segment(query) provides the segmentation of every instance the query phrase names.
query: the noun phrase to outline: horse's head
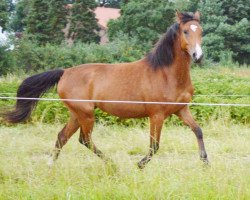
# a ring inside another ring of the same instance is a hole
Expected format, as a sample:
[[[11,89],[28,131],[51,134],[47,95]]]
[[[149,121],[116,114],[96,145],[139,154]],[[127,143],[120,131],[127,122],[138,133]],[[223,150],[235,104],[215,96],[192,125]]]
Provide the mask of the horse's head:
[[[180,29],[180,35],[181,47],[184,51],[188,52],[191,57],[195,63],[197,63],[201,61],[203,56],[203,53],[201,48],[202,38],[202,28],[199,22],[200,22],[200,14],[198,11],[193,14],[194,13],[181,13],[177,11],[176,13],[177,17],[177,21],[179,25]]]

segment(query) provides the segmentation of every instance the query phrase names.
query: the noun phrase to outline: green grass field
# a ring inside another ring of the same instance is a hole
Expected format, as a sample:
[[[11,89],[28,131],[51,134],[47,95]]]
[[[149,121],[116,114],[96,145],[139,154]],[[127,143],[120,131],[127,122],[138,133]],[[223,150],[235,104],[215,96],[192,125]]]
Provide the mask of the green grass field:
[[[159,152],[153,158],[144,170],[139,170],[135,164],[147,153],[149,142],[148,126],[144,128],[136,127],[110,126],[96,125],[93,135],[94,140],[98,147],[109,157],[113,159],[116,167],[105,164],[96,156],[78,142],[78,133],[73,136],[63,150],[58,160],[51,169],[46,164],[57,136],[57,132],[64,126],[60,124],[55,125],[38,123],[32,124],[23,124],[11,127],[1,126],[0,131],[0,199],[36,199],[71,199],[168,199],[195,199],[199,200],[208,199],[250,199],[250,127],[246,125],[225,124],[218,121],[213,121],[203,127],[206,147],[210,162],[210,167],[204,167],[199,159],[196,140],[194,135],[187,127],[177,126],[163,127],[162,138]]]

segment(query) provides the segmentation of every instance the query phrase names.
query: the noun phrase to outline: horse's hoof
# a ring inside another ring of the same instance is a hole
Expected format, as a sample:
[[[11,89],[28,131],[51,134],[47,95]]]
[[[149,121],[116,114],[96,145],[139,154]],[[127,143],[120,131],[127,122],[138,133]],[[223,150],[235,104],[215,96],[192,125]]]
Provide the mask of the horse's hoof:
[[[210,164],[207,158],[203,159],[200,160],[202,161],[204,166],[210,166]]]
[[[79,140],[79,143],[83,144],[82,138],[80,136],[78,140]]]
[[[145,163],[140,161],[140,162],[137,163],[138,168],[140,169],[144,169],[145,167]]]

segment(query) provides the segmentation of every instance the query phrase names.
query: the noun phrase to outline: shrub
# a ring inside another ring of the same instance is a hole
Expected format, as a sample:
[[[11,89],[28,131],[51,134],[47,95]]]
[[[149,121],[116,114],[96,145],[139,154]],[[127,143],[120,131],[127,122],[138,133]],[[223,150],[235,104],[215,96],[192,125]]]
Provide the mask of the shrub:
[[[12,71],[13,70],[14,62],[15,62],[13,57],[12,55],[12,51],[8,49],[10,47],[6,46],[0,46],[0,76],[3,75],[4,75]]]
[[[93,43],[90,44],[78,43],[71,47],[69,47],[66,45],[59,45],[59,46],[48,44],[44,46],[39,46],[35,41],[31,41],[25,38],[17,42],[14,54],[17,61],[16,67],[20,68],[26,71],[39,71],[52,69],[59,68],[65,68],[86,63],[104,63],[127,62],[134,61],[139,59],[149,50],[149,45],[138,45],[139,42],[134,38],[129,38],[121,34],[118,39],[105,45],[101,45]]]

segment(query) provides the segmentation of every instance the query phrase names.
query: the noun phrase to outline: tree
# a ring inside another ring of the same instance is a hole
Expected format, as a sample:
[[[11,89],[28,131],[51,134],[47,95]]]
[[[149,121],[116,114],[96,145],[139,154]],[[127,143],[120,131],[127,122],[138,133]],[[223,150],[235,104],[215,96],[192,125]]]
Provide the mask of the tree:
[[[67,23],[67,19],[68,11],[65,7],[63,2],[60,0],[50,0],[48,14],[48,22],[49,22],[48,26],[49,42],[59,44],[66,39],[65,38],[63,31],[62,31],[65,27]]]
[[[26,23],[25,19],[28,14],[29,10],[31,6],[30,0],[20,0],[16,3],[14,12],[10,21],[10,27],[12,31],[17,32],[23,32],[25,27],[26,27]]]
[[[10,14],[14,7],[12,6],[14,6],[11,0],[1,0],[0,3],[0,26],[2,27],[2,31],[5,31],[7,28],[10,16]]]
[[[93,0],[75,0],[75,1],[71,10],[70,23],[70,27],[68,35],[68,37],[72,37],[73,41],[90,42],[99,42],[100,38],[98,34],[99,29],[95,15],[93,11],[96,7],[97,5],[95,1]]]
[[[204,37],[203,38],[203,45],[205,49],[205,56],[209,58],[211,58],[215,61],[219,61],[220,59],[221,52],[225,50],[225,40],[224,36],[220,34],[220,27],[224,24],[226,20],[226,16],[223,16],[223,11],[221,8],[222,3],[221,3],[217,0],[207,0],[199,4],[199,9],[201,13],[201,19]]]
[[[28,14],[24,21],[25,21],[26,25],[26,27],[25,31],[35,39],[39,44],[44,45],[47,43],[52,43],[59,44],[63,41],[65,40],[63,31],[61,30],[66,26],[67,20],[67,11],[64,5],[63,1],[59,0],[32,0],[32,3],[28,12]]]
[[[175,5],[176,9],[177,9],[183,12],[185,11],[188,12],[193,12],[197,11],[198,8],[198,4],[202,1],[200,0],[194,0],[190,1],[184,0],[175,0]]]
[[[249,21],[250,21],[250,4],[249,0],[222,0],[221,3],[222,1],[223,14],[227,16],[226,24],[227,23],[233,25],[238,22],[245,18]]]
[[[8,15],[7,6],[7,2],[5,1],[1,1],[0,4],[0,25],[3,29],[3,31],[5,30],[7,21],[8,21]]]
[[[137,0],[130,1],[126,4],[121,7],[121,17],[116,20],[111,20],[108,25],[109,29],[108,30],[109,37],[111,40],[117,37],[120,32],[124,33],[130,36],[137,37],[140,41],[149,42],[147,41],[154,42],[158,39],[160,34],[164,33],[169,26],[174,22],[175,12],[174,4],[169,2],[165,0],[147,0],[143,1]]]
[[[222,0],[223,15],[227,16],[226,23],[225,27],[220,27],[222,28],[221,33],[225,35],[225,46],[226,48],[231,50],[234,60],[235,60],[241,63],[246,63],[250,64],[250,11],[250,7],[249,0]]]
[[[26,26],[26,32],[29,34],[37,41],[41,44],[46,44],[49,40],[49,33],[48,35],[49,27],[49,23],[48,12],[49,8],[48,1],[46,0],[32,0],[31,6],[28,13],[27,17],[25,18]]]
[[[199,5],[199,9],[202,14],[202,19],[204,34],[204,39],[203,39],[207,57],[211,58],[216,61],[218,61],[226,54],[231,54],[234,60],[241,62],[250,63],[250,41],[249,28],[250,26],[248,18],[250,17],[245,13],[249,13],[249,7],[245,0],[239,1],[241,2],[232,0],[228,1],[224,0],[204,0]]]

